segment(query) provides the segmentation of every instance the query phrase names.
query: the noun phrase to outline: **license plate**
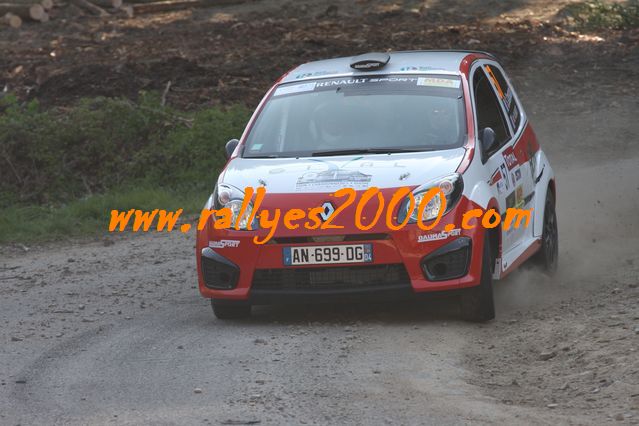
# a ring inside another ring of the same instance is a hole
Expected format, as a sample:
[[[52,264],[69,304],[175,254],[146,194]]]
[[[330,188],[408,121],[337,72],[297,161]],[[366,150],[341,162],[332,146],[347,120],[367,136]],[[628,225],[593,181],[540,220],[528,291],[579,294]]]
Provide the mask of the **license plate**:
[[[373,261],[373,257],[372,244],[355,244],[353,245],[327,245],[319,246],[287,247],[283,248],[283,262],[285,266],[308,265],[345,263],[368,263]]]

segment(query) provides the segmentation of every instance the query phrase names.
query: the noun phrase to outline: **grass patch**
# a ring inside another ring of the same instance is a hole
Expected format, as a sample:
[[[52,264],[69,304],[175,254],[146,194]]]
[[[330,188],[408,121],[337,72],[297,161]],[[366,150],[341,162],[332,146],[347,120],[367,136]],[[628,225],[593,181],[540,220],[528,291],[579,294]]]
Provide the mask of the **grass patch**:
[[[127,210],[133,208],[145,210],[159,209],[174,210],[182,207],[186,213],[199,211],[212,191],[219,171],[225,162],[224,146],[229,139],[239,137],[249,117],[249,112],[245,107],[211,108],[192,113],[173,110],[162,106],[155,94],[143,94],[138,102],[122,99],[97,98],[83,100],[71,108],[41,109],[37,102],[23,103],[8,95],[0,101],[0,242],[48,240],[106,232],[111,209]]]
[[[630,29],[639,27],[639,1],[635,0],[623,2],[615,2],[596,0],[587,1],[569,4],[559,13],[572,21],[575,27],[587,30],[607,30],[605,29],[619,30]]]
[[[14,206],[2,209],[0,216],[0,243],[17,242],[33,242],[50,241],[90,235],[100,235],[108,232],[108,227],[111,209],[126,210],[133,208],[150,211],[156,208],[171,210],[184,209],[183,215],[191,213],[199,213],[209,194],[200,192],[177,192],[160,188],[148,189],[137,188],[126,190],[115,190],[104,194],[91,196],[84,199],[71,202],[65,205],[53,207],[49,206],[29,205]]]

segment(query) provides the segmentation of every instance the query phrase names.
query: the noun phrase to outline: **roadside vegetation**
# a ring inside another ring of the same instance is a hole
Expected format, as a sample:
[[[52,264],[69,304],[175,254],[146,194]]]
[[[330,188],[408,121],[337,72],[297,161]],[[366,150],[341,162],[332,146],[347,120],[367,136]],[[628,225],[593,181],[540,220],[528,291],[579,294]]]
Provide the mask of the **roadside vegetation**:
[[[286,69],[307,60],[373,50],[429,48],[473,48],[490,51],[518,66],[520,74],[537,66],[530,56],[551,56],[557,83],[571,75],[580,61],[592,61],[600,71],[617,62],[617,58],[636,51],[639,22],[639,0],[614,1],[588,0],[558,3],[557,25],[535,19],[501,20],[494,25],[482,21],[485,8],[472,8],[462,13],[449,2],[434,2],[428,7],[414,8],[418,2],[404,2],[406,7],[376,1],[364,7],[343,3],[328,6],[314,2],[294,2],[268,19],[237,15],[227,19],[189,18],[187,26],[168,21],[157,27],[144,18],[77,20],[72,27],[59,18],[40,26],[30,25],[31,39],[21,38],[11,28],[0,29],[1,68],[0,91],[0,243],[32,241],[104,233],[110,209],[184,208],[186,213],[195,213],[207,198],[224,161],[223,148],[228,139],[239,136],[251,111],[235,104],[256,105],[266,89]],[[584,84],[575,84],[570,96],[578,102],[590,95],[598,82],[579,68]],[[634,90],[633,68],[623,72],[606,73],[607,84]],[[541,2],[496,2],[499,13],[515,13],[519,3],[534,6],[541,17]],[[166,106],[157,92],[171,84]],[[579,39],[580,32],[595,32],[602,37]],[[525,74],[532,88],[539,72]],[[163,48],[157,49],[158,27],[163,33]],[[543,91],[529,91],[529,96],[543,97]],[[210,107],[212,101],[226,106]],[[89,39],[98,46],[86,47]],[[257,63],[261,72],[254,72]]]
[[[83,99],[74,106],[44,110],[36,102],[22,103],[12,96],[6,96],[0,102],[0,242],[42,240],[104,232],[111,209],[171,209],[184,208],[186,213],[199,211],[212,189],[218,172],[224,161],[224,146],[227,140],[240,135],[249,116],[249,110],[238,106],[226,108],[217,107],[186,113],[163,106],[158,95],[142,94],[138,101],[106,98]]]
[[[622,30],[635,28],[639,28],[639,0],[633,0],[622,2],[614,2],[598,0],[591,0],[569,4],[562,10],[561,14],[567,18],[576,28],[587,30]]]

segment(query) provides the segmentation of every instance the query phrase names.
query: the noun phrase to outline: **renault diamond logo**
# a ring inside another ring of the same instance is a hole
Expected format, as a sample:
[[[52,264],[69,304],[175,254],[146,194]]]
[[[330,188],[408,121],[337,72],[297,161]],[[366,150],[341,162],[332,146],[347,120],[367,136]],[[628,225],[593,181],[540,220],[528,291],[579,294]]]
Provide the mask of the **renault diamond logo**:
[[[323,221],[327,221],[332,215],[334,213],[335,209],[332,203],[328,201],[324,203],[323,203],[322,207],[323,209],[321,213],[320,212],[320,216]]]

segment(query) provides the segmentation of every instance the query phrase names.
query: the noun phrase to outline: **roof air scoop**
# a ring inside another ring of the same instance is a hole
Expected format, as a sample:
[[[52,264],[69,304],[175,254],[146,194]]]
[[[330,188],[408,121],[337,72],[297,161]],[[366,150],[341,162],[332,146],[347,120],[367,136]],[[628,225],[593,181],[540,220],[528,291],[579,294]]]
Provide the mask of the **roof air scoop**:
[[[390,55],[386,53],[368,53],[353,57],[349,67],[361,71],[372,71],[380,69],[384,67],[388,63],[390,59]]]

